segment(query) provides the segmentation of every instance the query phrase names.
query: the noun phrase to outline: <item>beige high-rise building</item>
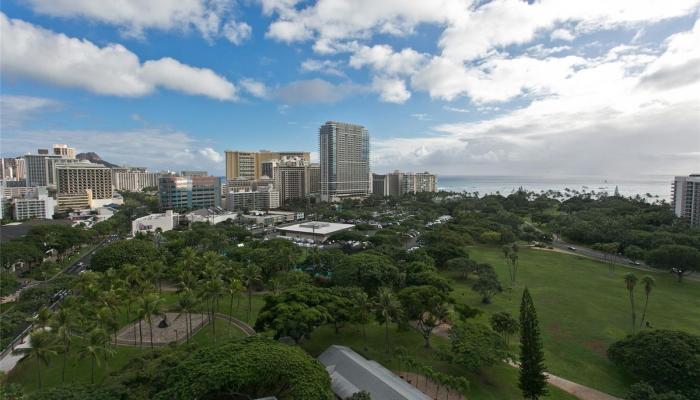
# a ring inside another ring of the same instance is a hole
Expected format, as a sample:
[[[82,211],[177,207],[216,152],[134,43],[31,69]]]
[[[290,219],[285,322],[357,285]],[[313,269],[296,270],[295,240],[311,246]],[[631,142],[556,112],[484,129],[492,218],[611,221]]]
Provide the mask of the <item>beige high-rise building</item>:
[[[54,155],[58,155],[67,158],[75,158],[76,154],[76,152],[75,148],[70,147],[66,144],[54,144],[53,147],[53,153]]]
[[[58,194],[71,194],[82,193],[87,189],[91,189],[92,200],[105,199],[111,199],[113,194],[112,174],[110,169],[99,164],[95,164],[88,162],[77,162],[79,163],[59,164],[56,165],[57,190]]]
[[[394,172],[382,175],[378,174],[373,174],[372,180],[373,184],[373,194],[380,196],[401,196],[408,193],[433,192],[437,192],[437,179],[436,175],[427,172],[417,173],[394,171]]]
[[[256,152],[251,152],[228,150],[225,151],[226,161],[226,180],[232,180],[241,178],[248,179],[260,179],[263,175],[263,163],[270,160],[278,160],[287,157],[298,157],[310,163],[310,152],[304,152],[287,151],[283,152],[275,152],[264,150]]]
[[[291,200],[303,199],[320,191],[320,164],[311,164],[309,165],[282,165],[274,168],[275,186],[280,195],[280,202],[284,203]]]
[[[368,129],[360,125],[332,121],[328,121],[319,128],[319,145],[321,185],[320,197],[322,201],[334,201],[346,197],[363,197],[369,195],[370,189],[370,150]]]

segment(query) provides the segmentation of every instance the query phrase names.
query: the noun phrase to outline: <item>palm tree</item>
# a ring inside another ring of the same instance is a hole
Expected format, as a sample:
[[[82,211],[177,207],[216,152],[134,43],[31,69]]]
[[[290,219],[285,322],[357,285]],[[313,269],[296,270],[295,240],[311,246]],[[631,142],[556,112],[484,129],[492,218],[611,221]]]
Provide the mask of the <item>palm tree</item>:
[[[162,280],[165,274],[165,264],[160,260],[155,261],[151,262],[146,266],[150,276],[153,280],[154,285],[158,288],[159,293],[162,293]]]
[[[70,345],[73,339],[73,334],[72,330],[73,326],[73,316],[71,312],[68,308],[63,307],[55,312],[51,321],[51,325],[56,333],[56,337],[63,347],[63,366],[61,370],[61,382],[66,382],[66,363],[68,360],[68,352],[70,352]]]
[[[35,331],[30,334],[30,347],[20,348],[15,348],[14,353],[25,354],[27,358],[34,358],[37,364],[36,371],[37,369],[38,388],[42,389],[41,370],[41,365],[42,363],[47,366],[49,365],[50,357],[57,355],[58,345],[56,344],[55,337],[50,331],[39,330],[41,331]]]
[[[72,340],[72,333],[73,317],[72,312],[67,308],[63,307],[53,314],[52,325],[56,333],[56,337],[58,341],[63,347],[62,351],[63,355],[63,362],[61,375],[62,379],[62,383],[65,383],[65,373],[68,353],[69,353]]]
[[[654,278],[648,275],[646,275],[641,278],[640,283],[644,285],[645,295],[645,302],[643,310],[642,319],[641,317],[639,328],[641,329],[643,325],[645,319],[648,303],[649,296],[652,290],[655,285],[655,281]]]
[[[239,279],[233,278],[229,283],[226,290],[230,297],[229,310],[229,314],[232,318],[233,314],[233,305],[234,299],[238,299],[238,304],[240,304],[240,299],[243,286]],[[232,324],[229,324],[229,335],[231,332]],[[237,308],[238,311],[238,305]]]
[[[243,282],[247,289],[248,295],[248,307],[247,320],[249,323],[251,317],[252,309],[252,293],[254,285],[260,282],[262,278],[261,271],[260,267],[256,265],[249,262],[247,266],[242,270],[242,276]]]
[[[197,287],[197,277],[190,271],[182,271],[179,276],[178,288],[178,292],[190,291],[194,291]]]
[[[110,346],[108,336],[106,332],[99,328],[94,328],[89,334],[86,342],[79,350],[78,354],[79,360],[90,356],[91,362],[91,383],[94,384],[95,370],[95,365],[100,366],[100,357],[104,358],[106,362],[107,357],[112,355],[115,353],[114,349]]]
[[[368,351],[367,339],[366,330],[366,325],[369,321],[373,305],[366,293],[362,291],[358,291],[353,298],[353,304],[355,311],[355,320],[361,324],[363,336],[364,346],[364,350]]]
[[[375,309],[380,318],[380,320],[384,322],[385,326],[385,336],[386,348],[387,354],[390,350],[389,335],[389,323],[398,319],[401,312],[401,307],[400,303],[390,288],[382,287],[378,291],[375,303]]]
[[[199,261],[196,251],[191,247],[187,247],[182,250],[181,254],[180,259],[181,266],[183,271],[194,272]]]
[[[215,313],[218,308],[218,302],[224,291],[224,283],[219,277],[212,277],[204,283],[201,294],[201,298],[207,302],[207,307],[210,321],[212,325],[212,330],[214,337],[214,342],[216,342],[215,317]]]
[[[176,305],[176,309],[179,313],[177,317],[178,319],[183,315],[185,316],[186,338],[188,343],[192,332],[191,313],[193,312],[197,304],[195,297],[189,290],[180,294],[178,301]]]
[[[34,326],[34,330],[44,330],[48,326],[52,316],[52,311],[45,306],[42,306],[37,313],[35,317],[28,318],[28,322],[33,322]]]
[[[629,293],[632,315],[632,333],[634,333],[636,328],[636,316],[634,300],[634,289],[638,280],[636,276],[632,272],[625,275],[624,279],[626,287]]]
[[[150,344],[152,351],[154,347],[153,340],[153,331],[152,327],[153,323],[153,316],[160,315],[162,314],[163,308],[162,298],[158,294],[152,293],[145,296],[141,298],[139,313],[141,315],[145,318],[148,323],[149,327],[150,339]]]

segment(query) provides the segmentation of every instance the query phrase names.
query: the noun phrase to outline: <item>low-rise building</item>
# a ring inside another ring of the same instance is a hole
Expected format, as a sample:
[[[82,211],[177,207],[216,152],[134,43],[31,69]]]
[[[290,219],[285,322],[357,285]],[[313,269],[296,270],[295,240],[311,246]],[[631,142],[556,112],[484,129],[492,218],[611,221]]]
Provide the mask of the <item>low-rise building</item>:
[[[230,211],[241,211],[259,209],[266,210],[279,208],[280,204],[280,199],[279,192],[271,187],[264,187],[254,191],[228,191],[226,198],[226,209]]]
[[[359,392],[367,391],[372,399],[430,400],[431,398],[375,361],[368,360],[346,346],[332,345],[317,358],[325,367],[331,379],[331,389],[339,399],[346,399]]]
[[[53,219],[54,211],[56,207],[56,200],[44,193],[45,194],[39,194],[34,197],[22,197],[12,199],[13,215],[13,219],[18,220],[23,220],[35,218],[44,219]]]
[[[178,225],[180,215],[170,210],[168,210],[163,213],[156,214],[152,214],[136,219],[132,222],[132,235],[135,235],[140,232],[154,232],[159,229],[162,232],[169,231]]]
[[[299,239],[319,243],[325,242],[328,238],[334,234],[354,228],[355,225],[351,224],[333,223],[327,222],[311,221],[277,228],[281,235],[295,239]]]
[[[238,221],[238,213],[225,210],[219,207],[214,207],[212,208],[202,209],[196,210],[186,214],[184,218],[191,223],[200,222],[204,222],[215,225],[222,222],[229,221]]]
[[[168,209],[183,210],[216,207],[221,207],[221,183],[220,178],[209,176],[190,176],[186,177],[170,176],[162,176],[159,181],[159,197],[161,209]]]
[[[425,172],[421,173],[401,172],[397,170],[387,174],[372,174],[372,191],[374,195],[386,197],[387,196],[401,196],[407,194],[413,194],[423,192],[437,192],[437,179],[436,175]]]

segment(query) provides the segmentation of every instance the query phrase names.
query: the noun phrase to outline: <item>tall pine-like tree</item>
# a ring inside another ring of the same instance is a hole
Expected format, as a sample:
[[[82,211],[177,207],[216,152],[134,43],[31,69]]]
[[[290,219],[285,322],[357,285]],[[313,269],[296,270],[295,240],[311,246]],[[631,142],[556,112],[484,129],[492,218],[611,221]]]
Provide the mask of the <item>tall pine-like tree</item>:
[[[526,286],[523,293],[520,310],[520,331],[521,335],[520,356],[520,366],[519,387],[522,391],[524,398],[535,400],[547,394],[545,370],[542,344],[535,307],[529,292]]]

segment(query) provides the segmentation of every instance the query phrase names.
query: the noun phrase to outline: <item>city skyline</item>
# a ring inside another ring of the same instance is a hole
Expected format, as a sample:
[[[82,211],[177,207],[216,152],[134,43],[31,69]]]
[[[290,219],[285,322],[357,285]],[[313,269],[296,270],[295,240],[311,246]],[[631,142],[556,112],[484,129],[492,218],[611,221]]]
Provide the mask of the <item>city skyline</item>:
[[[583,3],[560,10],[555,2],[467,2],[445,0],[440,7],[386,1],[382,8],[371,2],[353,10],[358,18],[344,19],[344,1],[330,0],[316,3],[276,2],[209,2],[197,0],[167,3],[159,9],[88,7],[84,1],[4,1],[2,13],[2,157],[16,156],[51,143],[69,143],[79,152],[96,152],[107,161],[162,170],[206,169],[213,175],[224,176],[225,149],[256,151],[260,149],[311,151],[311,160],[318,163],[317,128],[328,119],[363,124],[371,133],[372,171],[429,171],[442,175],[683,175],[693,171],[700,156],[698,97],[700,87],[698,41],[698,1]]]

